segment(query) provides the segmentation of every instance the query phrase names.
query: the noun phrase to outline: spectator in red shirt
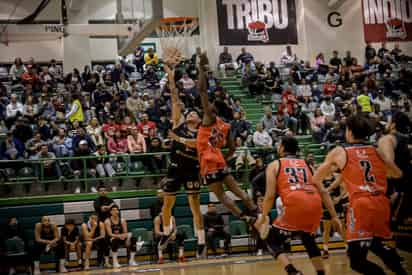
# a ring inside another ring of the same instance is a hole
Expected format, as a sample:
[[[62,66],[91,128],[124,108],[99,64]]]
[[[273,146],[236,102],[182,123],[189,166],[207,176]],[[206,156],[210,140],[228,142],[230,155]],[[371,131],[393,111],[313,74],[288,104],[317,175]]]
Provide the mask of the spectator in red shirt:
[[[38,81],[38,77],[36,72],[33,69],[32,65],[28,65],[27,67],[27,71],[22,74],[22,79],[24,83],[28,83],[34,85]]]
[[[147,140],[147,138],[152,138],[156,136],[156,125],[154,122],[150,121],[149,120],[147,112],[142,115],[141,121],[138,125],[138,128],[139,130]]]
[[[113,136],[110,132],[110,136],[108,137],[107,144],[108,152],[111,154],[123,154],[128,152],[128,146],[127,139],[123,136],[125,136],[123,132],[119,129],[118,128]]]
[[[125,116],[121,125],[120,124],[120,129],[124,131],[129,131],[131,129],[136,127],[136,124],[130,116]]]
[[[117,125],[115,121],[115,117],[112,115],[110,115],[108,120],[107,123],[103,124],[102,131],[103,132],[105,137],[108,138],[109,136],[113,136],[116,130],[120,128],[119,125]]]
[[[335,93],[337,89],[336,83],[335,85],[331,80],[327,80],[325,84],[324,83],[324,88],[323,92],[324,96],[330,96],[332,97]]]

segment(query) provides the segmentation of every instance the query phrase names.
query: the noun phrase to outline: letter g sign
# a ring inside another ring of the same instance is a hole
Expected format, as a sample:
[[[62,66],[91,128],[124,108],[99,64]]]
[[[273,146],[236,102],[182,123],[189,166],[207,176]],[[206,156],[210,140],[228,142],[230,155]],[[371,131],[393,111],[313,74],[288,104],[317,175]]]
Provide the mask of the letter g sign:
[[[327,18],[329,26],[336,28],[341,26],[343,23],[343,19],[342,21],[341,14],[338,12],[331,12],[328,16]]]

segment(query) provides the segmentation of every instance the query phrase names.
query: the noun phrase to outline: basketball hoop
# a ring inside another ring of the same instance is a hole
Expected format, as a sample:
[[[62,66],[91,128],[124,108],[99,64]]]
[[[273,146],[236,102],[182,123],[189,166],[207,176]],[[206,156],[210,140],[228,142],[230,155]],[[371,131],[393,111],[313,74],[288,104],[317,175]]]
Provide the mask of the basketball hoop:
[[[187,53],[187,38],[189,38],[198,27],[198,19],[195,17],[169,17],[160,19],[159,25],[156,29],[156,32],[159,39],[161,49],[164,52],[171,48],[176,49],[184,55]]]

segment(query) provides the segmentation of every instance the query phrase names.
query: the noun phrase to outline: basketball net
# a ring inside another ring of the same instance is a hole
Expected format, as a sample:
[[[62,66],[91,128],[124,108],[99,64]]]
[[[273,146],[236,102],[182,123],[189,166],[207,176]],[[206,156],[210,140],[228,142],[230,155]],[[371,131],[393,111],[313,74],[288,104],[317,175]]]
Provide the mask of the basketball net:
[[[158,35],[160,47],[163,53],[170,49],[176,49],[181,52],[183,56],[188,57],[188,39],[198,27],[198,22],[197,18],[191,17],[170,17],[161,19],[159,25],[156,29],[157,37]]]

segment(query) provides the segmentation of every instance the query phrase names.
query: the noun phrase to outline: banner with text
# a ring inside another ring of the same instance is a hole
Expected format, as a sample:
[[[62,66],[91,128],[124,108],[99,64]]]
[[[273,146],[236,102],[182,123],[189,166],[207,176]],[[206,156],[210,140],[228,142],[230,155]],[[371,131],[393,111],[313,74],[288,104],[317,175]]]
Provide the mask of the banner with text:
[[[361,0],[362,2],[365,42],[401,41],[412,41],[412,0]]]
[[[296,7],[295,0],[217,0],[217,6],[218,22],[220,45],[252,45],[285,44],[298,44],[296,16]]]

